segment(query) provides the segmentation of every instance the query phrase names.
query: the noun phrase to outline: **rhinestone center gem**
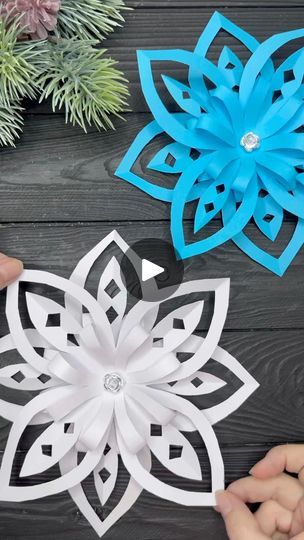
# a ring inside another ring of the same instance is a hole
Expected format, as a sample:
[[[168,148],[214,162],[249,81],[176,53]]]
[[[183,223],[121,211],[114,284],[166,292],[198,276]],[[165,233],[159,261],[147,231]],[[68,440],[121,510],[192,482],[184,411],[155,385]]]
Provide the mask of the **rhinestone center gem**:
[[[254,133],[252,132],[247,132],[241,139],[240,143],[243,148],[248,152],[251,152],[256,149],[260,147],[260,137]]]
[[[124,380],[121,375],[120,375],[116,373],[109,373],[104,376],[104,388],[108,391],[112,393],[117,393],[123,388],[124,384]]]

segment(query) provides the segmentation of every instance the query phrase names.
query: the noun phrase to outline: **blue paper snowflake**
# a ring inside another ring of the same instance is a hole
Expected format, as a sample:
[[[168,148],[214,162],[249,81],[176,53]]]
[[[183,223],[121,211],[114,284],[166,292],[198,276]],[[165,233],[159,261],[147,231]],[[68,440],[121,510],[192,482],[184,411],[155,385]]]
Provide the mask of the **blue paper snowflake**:
[[[193,53],[183,50],[138,51],[138,62],[142,88],[148,105],[155,119],[138,134],[116,172],[118,176],[132,183],[156,199],[171,202],[171,231],[174,244],[180,257],[185,258],[203,253],[231,239],[252,258],[279,275],[283,274],[304,242],[304,78],[304,48],[297,50],[276,68],[271,60],[275,52],[291,40],[304,37],[304,29],[291,31],[273,36],[261,44],[253,37],[218,13],[214,13],[199,40]],[[156,185],[132,172],[133,164],[151,140],[161,134],[169,135],[172,141],[160,150],[149,163],[148,169],[180,175],[176,185],[171,189]],[[274,242],[282,226],[284,210],[297,218],[294,233],[283,253],[277,258],[254,243],[243,230],[251,219],[266,237]],[[188,85],[163,74],[162,80],[176,103],[184,112],[170,113],[160,98],[153,78],[152,63],[160,61],[180,62],[188,68]],[[222,217],[223,227],[211,236],[189,243],[185,241],[183,218],[185,206],[189,201],[197,201],[194,225],[195,235],[220,212]],[[232,50],[226,46],[221,50],[217,66],[207,58],[208,49],[220,30],[225,30],[241,42],[250,51],[250,57],[245,66]]]

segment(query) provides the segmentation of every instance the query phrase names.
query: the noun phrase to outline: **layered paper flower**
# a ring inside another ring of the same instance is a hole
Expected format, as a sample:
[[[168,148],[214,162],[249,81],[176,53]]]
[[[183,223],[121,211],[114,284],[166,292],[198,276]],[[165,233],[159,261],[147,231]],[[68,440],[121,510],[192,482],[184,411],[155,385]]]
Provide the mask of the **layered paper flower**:
[[[281,63],[280,67],[275,67],[272,58],[279,49],[290,41],[304,37],[304,29],[292,31],[273,36],[261,44],[253,37],[216,12],[202,34],[193,53],[183,50],[138,51],[138,61],[142,89],[148,105],[155,119],[139,133],[116,172],[118,176],[132,183],[153,197],[171,203],[171,233],[177,252],[183,258],[203,253],[232,239],[245,253],[278,275],[282,275],[304,242],[304,102],[304,49],[299,49]],[[243,230],[252,219],[263,236],[274,243],[283,224],[284,211],[290,213],[297,219],[294,233],[283,253],[277,258],[252,241]],[[133,168],[138,158],[153,139],[165,133],[170,138],[147,165],[150,170],[178,176],[177,184],[173,188],[163,187],[138,175]],[[182,112],[171,113],[162,101],[153,77],[153,67],[161,62],[172,62],[186,66],[188,73],[187,84],[162,74],[162,80],[168,93]],[[217,214],[221,214],[223,226],[213,234],[196,241],[186,243],[183,222],[185,207],[191,200],[197,203],[194,224],[194,235],[202,230]],[[250,55],[245,67],[234,52],[225,45],[222,49],[216,65],[207,58],[212,43],[222,29],[230,34],[246,47]]]
[[[250,374],[227,352],[217,345],[226,317],[229,293],[229,279],[200,280],[182,284],[169,300],[158,302],[139,301],[127,311],[128,296],[120,271],[120,265],[116,256],[109,257],[109,249],[114,246],[125,254],[129,247],[114,230],[80,261],[69,280],[43,271],[25,270],[19,281],[8,288],[6,311],[10,334],[0,339],[1,354],[16,349],[23,361],[0,368],[0,384],[25,393],[39,392],[23,406],[0,399],[0,414],[13,423],[9,435],[0,470],[0,500],[14,502],[35,499],[68,490],[80,510],[101,537],[131,506],[144,489],[162,498],[185,505],[214,505],[214,492],[224,486],[224,469],[220,450],[212,425],[236,410],[258,386]],[[118,454],[130,475],[129,485],[117,505],[103,522],[89,503],[81,483],[92,472],[101,505],[105,505],[115,487],[118,468]],[[20,439],[27,427],[32,424],[45,425],[26,455],[19,474],[24,478],[36,475],[34,485],[13,485],[11,477],[13,463]],[[210,373],[206,364],[212,359],[224,372],[233,373],[239,381],[238,388],[221,402],[203,410],[198,406],[201,396],[217,392],[226,384],[224,380]],[[211,470],[211,491],[202,490],[201,464],[194,446],[183,432],[197,432],[206,448]],[[155,458],[176,477],[190,479],[198,488],[192,491],[164,483],[151,469],[151,459]],[[193,299],[193,295],[209,294],[214,295],[214,308],[209,330],[204,338],[197,331],[204,309],[204,299]],[[86,290],[86,284],[92,267],[100,257],[105,261],[95,296]],[[47,482],[38,475],[57,464],[62,472],[56,479]],[[32,327],[25,330],[19,307],[24,300]],[[180,305],[159,316],[166,304],[175,300]],[[24,284],[38,287],[39,294],[28,291],[24,294]]]

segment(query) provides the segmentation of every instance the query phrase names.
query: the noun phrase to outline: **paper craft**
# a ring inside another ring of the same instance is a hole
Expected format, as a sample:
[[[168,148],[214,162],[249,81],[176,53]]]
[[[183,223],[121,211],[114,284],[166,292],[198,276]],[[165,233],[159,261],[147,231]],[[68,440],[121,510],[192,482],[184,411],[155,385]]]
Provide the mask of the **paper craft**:
[[[69,280],[45,271],[25,270],[18,281],[8,287],[6,313],[10,334],[0,339],[0,353],[16,349],[24,362],[0,368],[0,384],[16,390],[39,392],[26,405],[22,406],[0,399],[0,414],[12,423],[0,471],[0,500],[16,502],[41,498],[68,490],[79,509],[100,537],[134,504],[143,489],[157,496],[183,505],[200,506],[215,504],[215,491],[224,487],[224,467],[218,442],[212,426],[236,410],[258,386],[252,376],[227,352],[218,345],[226,317],[229,297],[229,279],[216,279],[192,281],[182,284],[169,300],[177,299],[181,305],[161,318],[158,313],[164,302],[139,301],[127,311],[128,296],[120,270],[119,257],[104,258],[107,248],[114,245],[125,254],[129,246],[114,230],[79,261]],[[151,472],[152,455],[174,475],[193,480],[199,488],[202,478],[201,465],[195,449],[183,433],[197,431],[206,448],[210,464],[212,485],[210,492],[187,490],[164,483]],[[103,507],[110,498],[116,482],[119,454],[131,479],[118,505],[102,521],[88,501],[81,483],[92,472],[100,503]],[[225,370],[232,371],[242,384],[224,401],[203,410],[193,403],[200,397],[217,391],[227,383],[209,372],[206,365],[211,358]],[[26,428],[31,424],[47,425],[27,452],[19,475],[23,478],[37,475],[34,485],[12,485],[11,476],[14,459],[20,439]],[[205,338],[196,333],[204,308],[204,300],[193,301],[193,293],[214,293],[214,310],[210,326]],[[88,292],[86,285],[92,267],[100,257],[107,261],[101,274],[96,297]],[[39,474],[58,464],[61,472],[55,480],[39,482]],[[25,329],[18,305],[23,294],[32,327]],[[38,287],[39,294],[24,290],[20,283]],[[50,290],[61,294],[61,304],[50,297]],[[85,455],[79,460],[79,452]]]
[[[293,40],[304,37],[304,28],[272,36],[261,44],[256,39],[217,12],[211,18],[192,53],[185,50],[156,50],[138,51],[138,62],[142,89],[148,105],[155,119],[139,133],[117,170],[117,175],[138,187],[154,198],[171,203],[171,233],[178,255],[183,258],[205,253],[230,239],[253,259],[278,275],[283,274],[303,244],[304,240],[304,102],[304,48],[299,49],[283,61],[279,67],[275,67],[272,58],[282,46]],[[139,156],[152,140],[163,133],[172,140],[161,148],[148,164],[147,170],[158,171],[179,176],[175,187],[168,188],[157,185],[135,173],[133,167]],[[282,226],[284,211],[291,213],[296,219],[295,231],[285,250],[277,257],[258,246],[243,231],[251,219],[264,236],[274,243]],[[162,62],[175,62],[187,67],[188,80],[186,84],[164,74],[162,80],[167,92],[183,112],[171,114],[160,98],[153,76],[154,65]],[[221,229],[207,237],[187,244],[184,233],[183,220],[186,203],[197,201],[194,223],[194,235],[203,228],[220,212],[223,224]],[[234,52],[225,45],[221,50],[217,64],[212,63],[207,56],[213,41],[223,29],[247,48],[251,56],[245,66]]]

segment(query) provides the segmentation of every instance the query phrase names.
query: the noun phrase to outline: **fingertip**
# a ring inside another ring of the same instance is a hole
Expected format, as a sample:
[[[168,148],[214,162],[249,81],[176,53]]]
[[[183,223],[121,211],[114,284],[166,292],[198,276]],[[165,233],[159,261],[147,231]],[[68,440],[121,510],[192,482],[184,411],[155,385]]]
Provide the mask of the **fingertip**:
[[[278,475],[280,473],[275,470],[273,470],[268,467],[263,465],[263,466],[255,468],[250,472],[250,476],[251,476],[257,479],[264,480],[271,478]]]
[[[233,493],[226,491],[219,491],[216,493],[217,511],[221,513],[224,518],[230,513],[240,507],[242,504],[241,500],[235,495]]]
[[[256,540],[266,538],[259,533],[261,532],[256,522],[254,517],[242,499],[240,498],[229,489],[228,490],[219,492],[216,495],[216,500],[218,509],[223,517],[228,535],[231,540],[251,540],[255,539]]]
[[[282,472],[285,468],[282,459],[280,447],[275,447],[268,452],[261,460],[254,465],[250,471],[250,475],[260,479],[265,479],[270,478],[276,476]]]
[[[23,271],[23,263],[19,260],[15,258],[9,257],[3,254],[0,254],[0,288],[4,288],[16,280]]]

